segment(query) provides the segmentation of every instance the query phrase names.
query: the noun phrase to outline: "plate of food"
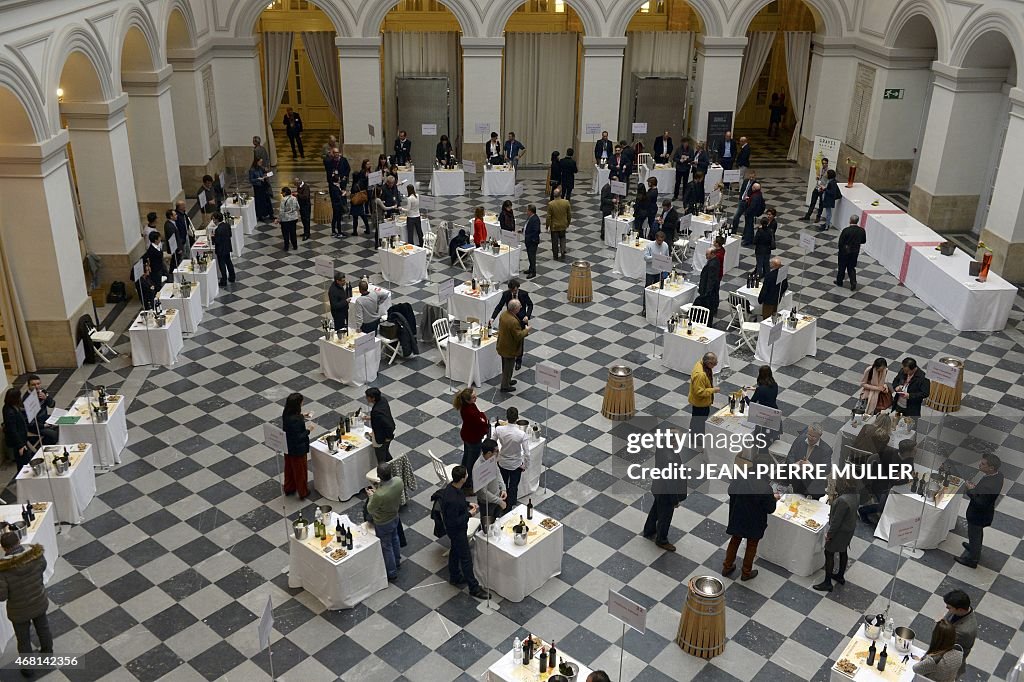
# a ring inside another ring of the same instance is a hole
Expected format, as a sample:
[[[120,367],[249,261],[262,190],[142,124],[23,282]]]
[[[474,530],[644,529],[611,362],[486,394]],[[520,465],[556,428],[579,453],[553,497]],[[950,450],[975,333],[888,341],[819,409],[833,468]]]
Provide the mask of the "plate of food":
[[[560,524],[555,520],[548,518],[544,518],[539,524],[540,526],[549,531],[555,529]]]
[[[37,513],[42,513],[46,512],[48,507],[48,503],[44,502],[34,503],[33,502],[32,507],[33,511]]]
[[[339,561],[343,559],[347,556],[347,550],[342,548],[338,548],[331,552],[330,558],[335,561]]]
[[[821,527],[821,524],[817,521],[813,519],[807,519],[803,524],[810,529],[815,530]]]
[[[714,416],[709,419],[710,423],[718,425],[723,423],[723,418],[718,416]]]
[[[702,336],[697,339],[701,343],[706,344],[710,342],[709,338],[705,336]]]
[[[843,658],[835,664],[835,669],[841,673],[851,678],[853,678],[859,670],[859,666],[847,659]]]

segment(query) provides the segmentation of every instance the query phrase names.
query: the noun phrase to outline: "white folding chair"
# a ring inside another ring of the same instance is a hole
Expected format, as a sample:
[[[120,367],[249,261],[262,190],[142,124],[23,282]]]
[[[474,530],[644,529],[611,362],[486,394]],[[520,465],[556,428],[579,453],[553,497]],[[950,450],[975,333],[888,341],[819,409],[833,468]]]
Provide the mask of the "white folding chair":
[[[392,365],[397,357],[400,349],[399,339],[388,339],[383,337],[379,337],[382,343],[382,359],[387,359],[387,365]],[[387,357],[389,353],[391,357]]]
[[[424,236],[423,241],[423,245],[427,252],[427,267],[429,270],[434,254],[434,250],[437,237],[435,233],[427,232]]]
[[[431,325],[436,345],[442,359],[443,364],[446,360],[446,351],[450,334],[450,321],[446,318],[442,318],[434,321]]]
[[[103,363],[108,363],[111,358],[119,356],[117,351],[112,348],[111,344],[117,336],[114,332],[107,330],[101,330],[92,328],[89,333],[89,338],[95,349],[97,358]],[[106,357],[108,352],[111,357]]]
[[[745,344],[752,353],[756,353],[756,345],[760,327],[759,322],[747,322],[745,311],[743,305],[735,305],[733,308],[735,316],[739,323],[738,332],[740,339],[735,345],[736,349]]]
[[[458,264],[467,271],[472,269],[472,254],[475,249],[472,240],[472,227],[467,224],[464,226],[455,226],[459,229],[463,229],[470,238],[470,243],[465,246],[456,248],[455,253]]]
[[[644,165],[651,169],[654,165],[653,158],[652,154],[648,153],[641,153],[637,155],[637,167]]]
[[[746,314],[750,314],[749,305],[747,299],[737,292],[729,292],[728,299],[730,309],[733,313],[726,330],[727,332],[734,328],[738,328],[742,322],[738,317],[736,313],[736,308],[738,307],[745,311]]]
[[[439,488],[452,482],[452,472],[457,465],[453,464],[447,465],[428,448],[427,452],[433,466],[434,472],[438,479]]]
[[[689,319],[693,322],[694,325],[705,326],[709,323],[710,317],[710,311],[708,308],[699,306],[691,305],[688,310]]]

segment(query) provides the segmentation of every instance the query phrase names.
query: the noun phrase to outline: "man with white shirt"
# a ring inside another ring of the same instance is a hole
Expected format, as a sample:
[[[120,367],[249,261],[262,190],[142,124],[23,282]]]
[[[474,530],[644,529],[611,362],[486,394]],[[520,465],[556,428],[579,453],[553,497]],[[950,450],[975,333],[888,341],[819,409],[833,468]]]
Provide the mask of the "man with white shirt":
[[[603,159],[607,163],[613,154],[613,144],[609,139],[607,131],[603,131],[601,139],[596,142],[595,147],[595,163],[600,165]]]
[[[666,256],[670,255],[669,245],[666,241],[664,232],[660,230],[656,232],[654,241],[647,244],[644,250],[644,258],[646,265],[645,287],[642,293],[643,305],[642,314],[646,315],[646,287],[652,284],[659,282],[663,278],[664,273],[654,265],[654,255]]]
[[[517,423],[519,416],[518,410],[514,407],[509,407],[506,411],[506,423],[498,426],[494,429],[494,436],[499,445],[498,463],[499,471],[507,489],[507,509],[514,509],[518,502],[518,490],[522,475],[530,466],[530,450],[527,441],[527,435]]]
[[[375,333],[382,318],[386,313],[390,300],[390,292],[376,290],[370,291],[368,282],[362,279],[359,283],[359,296],[355,298],[353,302],[355,327],[365,333]]]
[[[827,175],[829,168],[829,162],[827,157],[822,157],[820,174],[816,182],[815,187],[812,192],[811,199],[805,214],[802,220],[809,220],[812,212],[817,205],[817,214],[814,222],[816,223],[820,221],[822,210],[819,200],[825,189],[828,182]]]

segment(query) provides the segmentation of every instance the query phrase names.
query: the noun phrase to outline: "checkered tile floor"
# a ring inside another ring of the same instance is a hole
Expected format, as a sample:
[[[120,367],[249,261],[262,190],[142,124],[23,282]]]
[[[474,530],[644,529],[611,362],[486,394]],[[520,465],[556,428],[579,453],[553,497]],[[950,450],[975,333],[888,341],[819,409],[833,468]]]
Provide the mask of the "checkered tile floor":
[[[609,424],[599,413],[608,366],[622,362],[634,368],[637,410],[664,420],[686,414],[687,379],[648,357],[654,332],[640,315],[640,287],[612,273],[612,252],[599,243],[597,199],[579,192],[568,252],[593,264],[595,301],[585,306],[565,303],[569,263],[553,263],[547,242],[541,249],[540,276],[525,285],[538,305],[518,394],[502,400],[495,380],[481,390],[481,405],[492,417],[509,404],[536,421],[550,408],[546,487],[552,492],[533,501],[566,524],[562,574],[520,603],[498,602],[498,613],[484,616],[473,598],[447,584],[443,547],[433,540],[427,509],[434,478],[424,454],[428,447],[452,463],[461,459],[458,425],[436,348],[421,346],[422,355],[382,369],[377,384],[390,399],[399,428],[395,453],[408,453],[420,479],[419,491],[403,513],[409,542],[398,581],[353,610],[330,612],[308,593],[286,587],[287,547],[282,513],[311,517],[313,503],[281,498],[274,456],[260,444],[262,423],[279,419],[285,394],[301,390],[323,426],[336,424],[335,411],[355,409],[363,393],[320,376],[315,342],[323,306],[323,280],[313,275],[313,255],[332,254],[352,276],[377,272],[368,237],[333,239],[324,225],[294,253],[284,254],[273,225],[261,226],[238,263],[238,284],[221,293],[174,369],[131,368],[124,362],[94,369],[92,382],[135,394],[128,413],[130,438],[123,465],[101,476],[86,522],[60,535],[61,556],[48,589],[58,652],[82,654],[81,670],[48,674],[53,680],[267,680],[268,655],[258,652],[256,621],[268,594],[275,604],[274,669],[282,680],[475,680],[526,631],[543,636],[597,669],[619,670],[618,626],[602,605],[611,587],[649,607],[647,635],[625,635],[624,680],[827,680],[829,666],[863,613],[881,611],[897,557],[862,524],[853,543],[848,583],[826,596],[809,589],[821,576],[801,578],[761,561],[759,578],[747,583],[728,581],[726,653],[707,663],[687,656],[673,643],[689,576],[720,570],[728,508],[718,499],[694,492],[676,513],[671,536],[679,551],[668,555],[638,536],[651,495],[612,489]],[[967,529],[961,523],[943,546],[901,566],[895,592],[896,616],[927,638],[932,620],[943,613],[941,594],[953,588],[966,589],[977,605],[980,633],[965,680],[1001,678],[1024,647],[1024,510],[1020,477],[1024,408],[1019,303],[1005,334],[959,334],[865,256],[857,294],[832,286],[836,232],[818,237],[818,250],[808,258],[798,251],[803,182],[765,180],[765,193],[780,212],[780,254],[790,263],[800,305],[819,318],[818,356],[779,370],[781,407],[823,421],[832,433],[848,409],[865,362],[877,356],[930,358],[940,352],[967,359],[964,405],[947,438],[974,459],[978,450],[1000,453],[1015,484],[987,535],[983,566],[973,572],[953,562]],[[435,301],[434,282],[463,275],[441,259],[432,265],[431,286],[398,288],[398,301]],[[746,351],[735,351],[723,381],[726,389],[753,383],[758,365]],[[501,200],[472,198],[446,199],[433,217],[464,221],[479,201],[493,211]],[[533,380],[533,364],[542,359],[562,368],[563,389],[549,399]],[[526,199],[541,205],[541,183],[529,180]],[[741,286],[742,274],[728,276],[723,291]]]

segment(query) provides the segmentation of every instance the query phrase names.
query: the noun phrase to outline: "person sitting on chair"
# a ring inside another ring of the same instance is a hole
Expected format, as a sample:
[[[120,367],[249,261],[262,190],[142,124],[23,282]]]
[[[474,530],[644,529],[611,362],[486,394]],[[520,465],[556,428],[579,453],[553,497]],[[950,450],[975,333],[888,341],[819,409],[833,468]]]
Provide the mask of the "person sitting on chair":
[[[42,387],[41,378],[35,374],[30,374],[27,379],[27,389],[23,397],[23,403],[33,392],[37,395],[39,402],[39,410],[34,419],[28,422],[28,432],[30,436],[40,437],[44,445],[53,445],[59,443],[59,428],[46,425],[50,409],[55,407],[55,401]]]

